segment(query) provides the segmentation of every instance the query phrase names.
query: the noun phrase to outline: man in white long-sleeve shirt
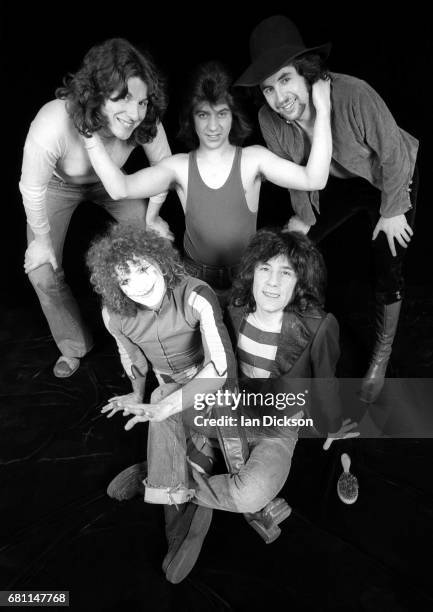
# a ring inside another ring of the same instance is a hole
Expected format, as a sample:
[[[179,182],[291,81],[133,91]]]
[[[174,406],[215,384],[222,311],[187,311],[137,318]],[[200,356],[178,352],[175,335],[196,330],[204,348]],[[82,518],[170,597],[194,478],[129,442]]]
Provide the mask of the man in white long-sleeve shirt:
[[[151,166],[171,154],[163,126],[160,121],[166,106],[166,97],[161,79],[151,59],[122,39],[111,39],[91,48],[78,71],[65,79],[64,86],[56,91],[57,99],[49,102],[41,108],[31,125],[25,144],[20,188],[27,217],[28,246],[25,257],[25,270],[36,291],[53,336],[61,354],[54,367],[54,374],[59,377],[71,376],[79,366],[80,360],[91,348],[93,341],[80,316],[78,305],[65,281],[61,264],[64,243],[71,216],[80,202],[91,201],[103,207],[118,221],[136,221],[144,226],[146,207],[144,199],[112,201],[94,172],[80,135],[97,131],[103,140],[114,163],[120,168],[124,165],[134,148],[141,144]],[[165,193],[153,199],[164,201]]]

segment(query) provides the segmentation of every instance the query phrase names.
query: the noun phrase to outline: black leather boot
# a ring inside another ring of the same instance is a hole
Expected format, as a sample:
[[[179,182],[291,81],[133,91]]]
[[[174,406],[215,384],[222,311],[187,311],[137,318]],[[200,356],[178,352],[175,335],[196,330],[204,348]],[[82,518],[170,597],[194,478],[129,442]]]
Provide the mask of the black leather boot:
[[[373,403],[378,397],[384,385],[386,370],[392,350],[392,346],[398,324],[401,306],[401,300],[390,304],[376,304],[376,317],[375,321],[376,333],[376,340],[369,368],[362,382],[359,396],[361,400],[367,403]]]

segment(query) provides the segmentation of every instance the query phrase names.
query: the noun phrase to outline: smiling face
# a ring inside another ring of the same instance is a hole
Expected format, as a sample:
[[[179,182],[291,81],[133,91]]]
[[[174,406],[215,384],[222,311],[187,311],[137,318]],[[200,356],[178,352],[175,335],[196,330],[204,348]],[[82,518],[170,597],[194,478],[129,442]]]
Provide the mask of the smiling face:
[[[295,68],[289,65],[281,69],[263,81],[260,86],[264,96],[271,109],[276,112],[287,121],[296,121],[305,120],[310,115],[310,96],[308,83],[304,77],[300,76]]]
[[[213,105],[205,102],[196,106],[194,113],[194,126],[201,146],[208,148],[215,149],[229,142],[229,136],[232,125],[232,113],[228,104],[224,102]]]
[[[282,312],[291,301],[297,281],[297,277],[295,272],[286,255],[278,255],[265,262],[259,263],[255,267],[253,283],[253,294],[256,304],[256,310],[258,314],[266,314]]]
[[[138,77],[130,77],[127,82],[127,93],[125,97],[119,98],[119,92],[115,92],[106,100],[101,109],[107,120],[107,128],[110,134],[121,140],[126,140],[131,136],[133,131],[144,119],[146,115],[148,102],[148,89],[146,84]]]
[[[136,259],[127,262],[128,270],[117,270],[119,285],[120,288],[125,295],[135,302],[151,309],[156,309],[160,306],[166,291],[166,286],[164,278],[158,266],[149,262],[144,259]]]

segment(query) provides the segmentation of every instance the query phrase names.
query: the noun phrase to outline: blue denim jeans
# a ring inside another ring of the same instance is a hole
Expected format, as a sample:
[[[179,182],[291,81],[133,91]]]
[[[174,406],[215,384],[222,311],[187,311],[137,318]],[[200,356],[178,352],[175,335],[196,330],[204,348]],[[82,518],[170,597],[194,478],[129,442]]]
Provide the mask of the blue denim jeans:
[[[158,423],[153,422],[149,423],[148,445],[148,477],[145,482],[146,490],[144,501],[163,504],[182,503],[190,500],[197,504],[211,508],[240,513],[253,513],[260,510],[275,497],[284,485],[290,470],[292,457],[297,441],[297,433],[293,432],[290,437],[269,438],[249,438],[249,458],[237,474],[222,474],[208,477],[191,468],[187,458],[187,439],[198,440],[204,435],[216,439],[217,433],[216,428],[195,428],[194,421],[195,411],[191,409]],[[152,401],[156,402],[162,397],[172,392],[178,385],[161,385],[152,395]]]
[[[59,267],[55,272],[50,264],[45,264],[29,273],[29,278],[37,294],[54,339],[61,353],[68,357],[82,357],[89,351],[93,343],[90,332],[86,328],[79,311],[78,305],[65,279],[62,264],[63,249],[67,231],[72,215],[79,203],[83,201],[91,201],[105,209],[117,222],[136,221],[145,225],[145,200],[124,200],[114,201],[110,198],[100,182],[87,185],[78,185],[68,184],[54,176],[48,184],[46,196],[46,207],[50,229],[50,235]],[[27,225],[27,238],[29,244],[34,237],[31,228]]]

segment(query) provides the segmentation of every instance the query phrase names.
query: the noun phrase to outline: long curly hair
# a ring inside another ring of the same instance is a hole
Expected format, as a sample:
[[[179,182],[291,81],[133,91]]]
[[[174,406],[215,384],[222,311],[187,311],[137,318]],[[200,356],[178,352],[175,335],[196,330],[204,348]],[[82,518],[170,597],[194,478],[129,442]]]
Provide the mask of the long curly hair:
[[[168,290],[172,289],[179,284],[186,274],[178,254],[167,239],[163,238],[153,231],[147,231],[140,227],[130,224],[113,224],[107,234],[94,240],[87,253],[86,262],[91,274],[90,279],[95,291],[102,296],[102,302],[109,310],[124,316],[135,316],[138,310],[142,307],[124,294],[120,287],[118,271],[129,271],[128,261],[144,259],[150,263],[157,265],[163,276]]]
[[[135,129],[129,138],[128,143],[133,145],[142,144],[150,141],[156,136],[158,123],[162,118],[167,106],[167,99],[164,80],[157,70],[149,54],[139,50],[126,40],[121,38],[112,38],[92,47],[87,53],[79,70],[74,74],[68,74],[63,80],[63,86],[57,89],[55,93],[57,98],[65,99],[68,112],[78,132],[87,136],[107,126],[107,120],[102,111],[103,105],[115,92],[118,98],[124,98],[128,92],[127,81],[132,77],[139,77],[148,87],[148,105],[145,118]]]
[[[231,298],[233,303],[237,306],[246,306],[249,313],[256,310],[256,303],[252,291],[255,270],[258,264],[266,262],[275,257],[282,255],[286,257],[296,273],[297,279],[292,299],[285,309],[303,312],[311,308],[319,308],[323,306],[326,283],[326,268],[322,254],[308,237],[299,232],[290,232],[277,229],[266,228],[258,231],[249,243],[241,261],[238,274],[234,282]]]
[[[233,79],[226,67],[218,61],[210,61],[199,65],[193,74],[187,87],[180,115],[180,128],[177,137],[184,142],[191,151],[199,146],[199,141],[194,124],[194,112],[198,105],[206,102],[212,106],[225,102],[230,108],[232,115],[232,125],[229,136],[230,144],[241,145],[250,134],[252,130],[247,118],[235,94],[231,89]]]

